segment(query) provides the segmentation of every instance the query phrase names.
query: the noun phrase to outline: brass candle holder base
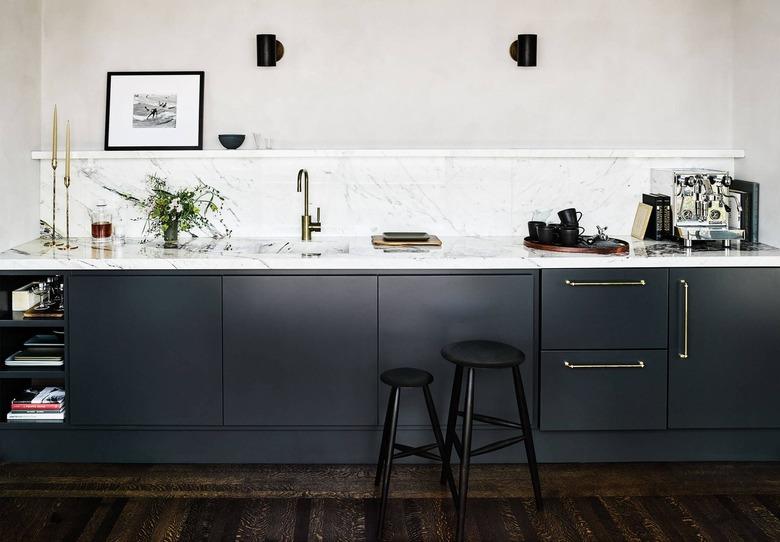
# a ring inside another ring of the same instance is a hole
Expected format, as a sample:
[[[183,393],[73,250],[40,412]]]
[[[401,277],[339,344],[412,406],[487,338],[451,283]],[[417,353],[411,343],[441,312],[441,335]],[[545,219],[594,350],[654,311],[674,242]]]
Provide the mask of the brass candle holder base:
[[[52,185],[52,222],[50,226],[51,228],[51,238],[43,244],[46,247],[58,247],[63,245],[64,243],[56,239],[56,171],[58,164],[56,158],[53,158],[51,165],[53,174]]]
[[[79,248],[79,246],[69,242],[67,243],[61,243],[57,246],[57,250],[74,250],[78,248]]]
[[[68,158],[68,165],[66,174],[64,178],[64,183],[66,195],[66,203],[65,207],[66,217],[66,232],[65,241],[62,245],[57,247],[60,250],[64,250],[64,251],[77,249],[79,245],[72,244],[69,233],[69,189],[71,182],[69,174],[67,174],[70,171],[69,160]],[[69,153],[69,130],[68,133],[68,157]]]

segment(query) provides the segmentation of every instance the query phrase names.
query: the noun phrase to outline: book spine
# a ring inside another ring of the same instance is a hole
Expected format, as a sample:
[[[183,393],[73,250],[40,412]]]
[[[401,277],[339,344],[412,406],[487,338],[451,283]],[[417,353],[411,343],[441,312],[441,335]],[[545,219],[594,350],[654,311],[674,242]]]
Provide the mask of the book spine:
[[[663,238],[664,210],[662,205],[656,202],[655,207],[655,233],[654,240],[662,240]]]
[[[10,406],[12,411],[57,411],[62,409],[64,405],[58,404],[20,404],[14,403]]]
[[[662,239],[670,239],[672,236],[672,225],[671,206],[670,202],[662,204],[663,212]]]

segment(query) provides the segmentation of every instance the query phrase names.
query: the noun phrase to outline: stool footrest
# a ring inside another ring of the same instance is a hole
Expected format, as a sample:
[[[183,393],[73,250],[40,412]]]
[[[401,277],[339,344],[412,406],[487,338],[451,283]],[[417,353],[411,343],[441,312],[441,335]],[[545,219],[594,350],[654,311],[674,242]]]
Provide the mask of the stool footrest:
[[[513,445],[522,441],[526,438],[523,434],[520,436],[514,437],[494,442],[476,449],[472,450],[470,455],[473,457],[499,450],[509,446]]]
[[[492,425],[522,430],[523,428],[522,424],[504,419],[486,415],[478,414],[474,413],[472,417],[473,420]],[[459,411],[457,416],[463,417],[465,412]]]
[[[472,457],[499,450],[523,441],[525,439],[525,435],[520,435],[491,443],[481,447],[471,450],[470,455]],[[454,435],[453,443],[456,453],[460,459],[463,457],[463,449],[462,444],[458,435]]]
[[[401,452],[393,454],[393,459],[397,459],[412,456],[416,456],[438,461],[442,461],[440,456],[427,452],[438,447],[436,443],[416,447],[412,447],[397,443],[395,443],[393,447]]]

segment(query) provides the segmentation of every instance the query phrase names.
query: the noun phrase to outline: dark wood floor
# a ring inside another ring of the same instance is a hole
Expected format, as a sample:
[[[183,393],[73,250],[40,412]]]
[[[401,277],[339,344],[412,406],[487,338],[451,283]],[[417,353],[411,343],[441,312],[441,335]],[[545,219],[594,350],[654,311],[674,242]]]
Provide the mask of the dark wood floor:
[[[0,541],[92,541],[195,540],[344,541],[377,539],[375,524],[377,512],[371,467],[353,466],[128,465],[62,465],[16,464],[0,466]],[[491,542],[507,540],[780,540],[780,463],[718,464],[679,464],[543,465],[541,473],[546,507],[542,514],[535,511],[525,466],[481,465],[473,467],[468,519],[468,540]],[[435,467],[399,465],[394,474],[390,512],[385,532],[385,540],[451,540],[454,511],[439,483]]]

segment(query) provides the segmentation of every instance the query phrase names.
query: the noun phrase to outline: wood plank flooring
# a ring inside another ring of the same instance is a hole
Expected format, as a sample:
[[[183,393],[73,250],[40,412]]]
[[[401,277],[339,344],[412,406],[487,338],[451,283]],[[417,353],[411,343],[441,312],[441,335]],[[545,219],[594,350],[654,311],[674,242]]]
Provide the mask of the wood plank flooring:
[[[0,541],[241,541],[377,541],[376,527],[377,509],[372,466],[256,465],[132,465],[0,464]],[[536,513],[525,465],[475,465],[472,470],[468,520],[468,540],[490,542],[522,540],[663,541],[686,540],[780,540],[780,463],[541,465],[545,512]],[[453,506],[438,481],[438,470],[432,465],[398,465],[395,470],[384,540],[413,541],[452,541]]]

